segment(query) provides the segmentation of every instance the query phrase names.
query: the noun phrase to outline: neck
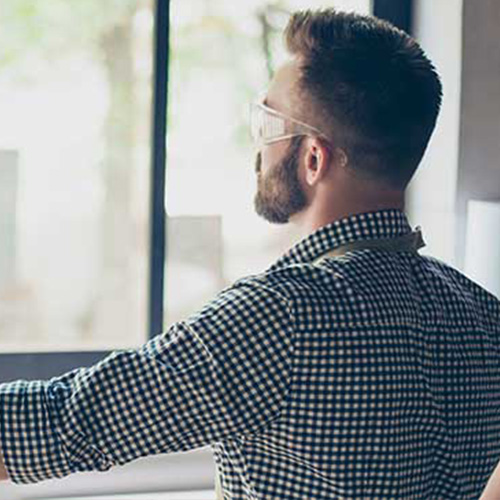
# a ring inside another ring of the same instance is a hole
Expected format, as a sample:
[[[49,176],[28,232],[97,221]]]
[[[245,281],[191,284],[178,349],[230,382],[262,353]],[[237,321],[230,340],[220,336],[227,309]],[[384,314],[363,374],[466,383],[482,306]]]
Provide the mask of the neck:
[[[404,192],[393,196],[371,201],[366,199],[362,202],[345,204],[325,203],[322,204],[318,203],[308,206],[303,212],[297,214],[289,219],[293,224],[297,225],[304,236],[310,234],[323,226],[353,215],[362,213],[394,208],[405,211],[405,203]]]

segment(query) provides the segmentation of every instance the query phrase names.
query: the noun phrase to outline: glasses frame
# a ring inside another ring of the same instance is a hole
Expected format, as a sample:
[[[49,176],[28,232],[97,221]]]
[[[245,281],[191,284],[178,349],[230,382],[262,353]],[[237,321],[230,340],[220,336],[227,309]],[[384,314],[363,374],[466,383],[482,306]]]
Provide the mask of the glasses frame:
[[[294,137],[308,135],[306,136],[321,137],[329,142],[329,137],[320,130],[310,125],[271,108],[264,104],[264,101],[267,95],[261,94],[258,99],[250,104],[250,121],[251,125],[250,129],[252,138],[255,144],[259,147],[263,145],[267,145]],[[256,137],[252,124],[255,111],[256,108],[264,112],[272,115],[282,120],[292,122],[297,129],[297,132],[282,135],[268,139],[260,137]]]

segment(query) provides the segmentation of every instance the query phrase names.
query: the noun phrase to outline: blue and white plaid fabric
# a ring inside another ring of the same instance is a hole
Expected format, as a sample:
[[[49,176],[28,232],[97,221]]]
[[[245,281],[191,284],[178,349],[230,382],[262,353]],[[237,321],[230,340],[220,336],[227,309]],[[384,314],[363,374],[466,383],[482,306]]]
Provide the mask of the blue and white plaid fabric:
[[[46,381],[19,380],[0,385],[0,444],[9,476],[14,483],[32,483],[81,471],[103,471],[147,455],[185,451],[211,445],[225,500],[357,499],[456,500],[478,498],[500,457],[500,300],[448,265],[432,257],[409,252],[389,253],[371,249],[357,250],[314,266],[310,262],[341,244],[365,239],[397,237],[412,231],[405,214],[396,208],[352,215],[327,225],[297,243],[265,272],[240,279],[222,291],[200,311],[179,322],[138,349],[115,351],[92,367],[76,369]]]

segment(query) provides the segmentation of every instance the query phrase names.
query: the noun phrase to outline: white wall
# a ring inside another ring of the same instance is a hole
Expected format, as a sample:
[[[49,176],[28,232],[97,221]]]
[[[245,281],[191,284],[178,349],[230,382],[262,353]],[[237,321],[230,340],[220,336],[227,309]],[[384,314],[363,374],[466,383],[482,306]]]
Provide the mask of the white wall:
[[[443,86],[443,103],[436,127],[423,159],[408,188],[407,207],[408,216],[412,225],[421,225],[426,246],[420,253],[432,255],[456,267],[455,248],[455,207],[459,153],[460,100],[462,59],[462,16],[463,0],[418,0],[414,2],[413,23],[413,34],[435,66],[441,78]]]
[[[500,39],[499,35],[500,17],[500,2],[496,0],[464,0],[463,25],[463,49],[459,165],[457,182],[455,251],[459,265],[463,267],[466,243],[467,205],[469,200],[500,201]],[[490,227],[491,232],[500,232],[500,227]],[[491,241],[484,240],[483,245],[491,245]],[[500,281],[498,274],[495,279]]]

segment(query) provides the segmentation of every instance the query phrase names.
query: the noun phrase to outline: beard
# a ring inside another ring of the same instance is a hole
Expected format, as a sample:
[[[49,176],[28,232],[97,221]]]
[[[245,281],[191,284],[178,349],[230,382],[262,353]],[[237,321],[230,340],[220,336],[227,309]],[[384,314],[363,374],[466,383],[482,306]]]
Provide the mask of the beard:
[[[299,156],[300,148],[304,137],[300,136],[292,138],[291,142],[284,158],[278,163],[270,167],[266,175],[260,174],[261,158],[261,152],[257,154],[255,169],[258,174],[258,185],[257,192],[254,199],[254,205],[256,213],[270,223],[284,224],[289,222],[289,218],[303,209],[307,206],[307,199],[305,193],[300,184],[298,176]]]

